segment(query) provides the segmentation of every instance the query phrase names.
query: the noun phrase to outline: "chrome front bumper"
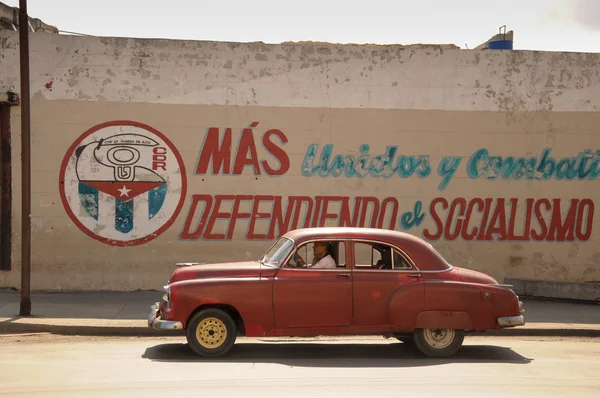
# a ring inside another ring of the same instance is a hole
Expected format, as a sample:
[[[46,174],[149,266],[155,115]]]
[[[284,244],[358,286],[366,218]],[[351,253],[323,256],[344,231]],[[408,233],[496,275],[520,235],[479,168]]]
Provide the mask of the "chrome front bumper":
[[[179,330],[183,330],[183,326],[182,322],[178,321],[169,321],[163,320],[158,318],[158,312],[161,303],[157,302],[151,306],[151,310],[148,319],[148,326],[154,329],[159,330],[171,330],[175,331]]]

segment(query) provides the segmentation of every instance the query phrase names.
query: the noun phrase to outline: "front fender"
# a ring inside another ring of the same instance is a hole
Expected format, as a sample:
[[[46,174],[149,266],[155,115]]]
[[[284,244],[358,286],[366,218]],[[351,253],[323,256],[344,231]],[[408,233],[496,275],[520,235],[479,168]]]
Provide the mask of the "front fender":
[[[274,332],[273,303],[272,298],[273,278],[247,277],[245,278],[214,278],[187,280],[176,282],[170,285],[171,295],[172,318],[183,323],[184,328],[187,327],[187,321],[192,313],[201,306],[212,306],[225,305],[233,307],[240,315],[244,324],[247,335],[258,336],[268,335]]]

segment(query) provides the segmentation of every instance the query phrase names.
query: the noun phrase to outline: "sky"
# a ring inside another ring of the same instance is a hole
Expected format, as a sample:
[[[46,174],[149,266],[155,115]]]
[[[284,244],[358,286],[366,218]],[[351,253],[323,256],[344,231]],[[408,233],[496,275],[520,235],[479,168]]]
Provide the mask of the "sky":
[[[514,30],[514,49],[523,50],[590,52],[600,53],[600,0],[339,0],[306,0],[294,2],[279,0],[233,0],[209,2],[205,0],[173,0],[170,4],[165,0],[28,0],[28,14],[62,30],[99,36],[110,36],[244,42],[261,41],[267,43],[279,43],[287,41],[314,41],[339,43],[414,44],[454,44],[462,48],[473,48],[486,41],[499,31],[500,26],[506,25],[506,30]],[[11,6],[18,6],[19,0],[0,0]]]

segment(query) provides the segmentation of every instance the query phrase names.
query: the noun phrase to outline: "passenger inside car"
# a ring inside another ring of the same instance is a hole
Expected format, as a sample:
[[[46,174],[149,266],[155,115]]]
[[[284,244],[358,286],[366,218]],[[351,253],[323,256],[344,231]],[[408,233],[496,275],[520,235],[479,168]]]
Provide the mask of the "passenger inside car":
[[[296,267],[311,268],[337,268],[337,263],[334,258],[335,252],[334,245],[330,242],[324,242],[318,241],[313,244],[313,254],[314,256],[312,262],[308,264],[297,251],[293,258],[296,264]]]
[[[388,246],[383,246],[375,245],[373,246],[375,250],[379,251],[381,258],[375,265],[375,268],[380,269],[392,269],[392,261],[391,248]]]

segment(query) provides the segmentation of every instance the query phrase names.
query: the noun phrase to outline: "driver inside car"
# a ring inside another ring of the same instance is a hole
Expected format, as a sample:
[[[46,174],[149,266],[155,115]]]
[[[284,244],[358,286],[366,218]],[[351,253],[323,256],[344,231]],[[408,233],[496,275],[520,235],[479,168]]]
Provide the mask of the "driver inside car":
[[[313,252],[314,256],[311,264],[307,264],[303,258],[296,252],[295,259],[298,267],[311,268],[336,268],[336,264],[331,254],[332,252],[332,244],[325,242],[315,242],[313,245]]]

